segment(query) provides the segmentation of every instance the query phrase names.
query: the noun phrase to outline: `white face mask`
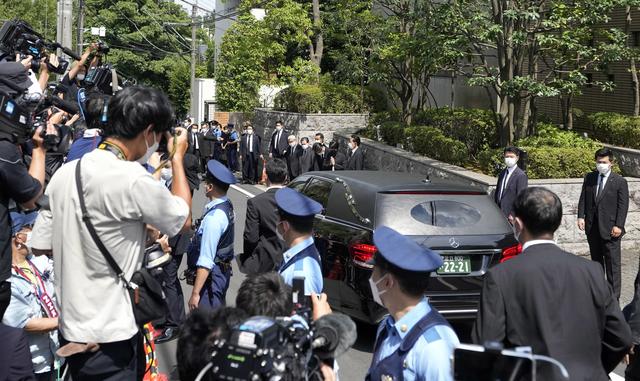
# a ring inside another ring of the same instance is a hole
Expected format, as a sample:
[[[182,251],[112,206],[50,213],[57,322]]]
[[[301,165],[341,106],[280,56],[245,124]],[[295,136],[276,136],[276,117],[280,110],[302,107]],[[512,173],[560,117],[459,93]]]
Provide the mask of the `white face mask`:
[[[153,140],[154,138],[154,142],[150,147],[147,143],[146,137],[145,140],[145,144],[147,148],[145,155],[137,160],[138,163],[142,164],[146,164],[153,153],[157,151],[159,144],[159,143],[155,138],[155,133],[152,132]]]
[[[372,278],[370,277],[368,281],[369,281],[369,283],[374,301],[380,305],[384,306],[384,305],[381,299],[381,295],[387,292],[387,290],[379,291],[377,285],[381,282],[386,278],[388,274],[383,275],[379,280],[374,282]]]
[[[161,171],[161,178],[165,181],[170,181],[172,177],[172,169],[170,168],[162,168]]]
[[[504,160],[505,163],[508,168],[510,168],[514,167],[517,163],[517,158],[511,157],[505,157]]]
[[[349,142],[348,144],[348,148],[351,150],[353,150],[354,146],[353,143]]]
[[[605,174],[610,171],[610,165],[605,163],[596,163],[596,167],[599,173],[604,175]]]
[[[282,130],[282,126],[277,126],[275,127],[277,131],[278,131]]]
[[[253,134],[253,130],[247,130],[247,134],[252,135]]]
[[[289,143],[289,145],[292,149],[293,148],[298,144],[294,143]]]
[[[78,75],[77,73],[76,79],[77,77],[78,81],[83,81],[85,78],[85,74],[81,73],[79,73]]]
[[[307,144],[303,144],[301,145],[303,149],[306,149],[310,146]]]

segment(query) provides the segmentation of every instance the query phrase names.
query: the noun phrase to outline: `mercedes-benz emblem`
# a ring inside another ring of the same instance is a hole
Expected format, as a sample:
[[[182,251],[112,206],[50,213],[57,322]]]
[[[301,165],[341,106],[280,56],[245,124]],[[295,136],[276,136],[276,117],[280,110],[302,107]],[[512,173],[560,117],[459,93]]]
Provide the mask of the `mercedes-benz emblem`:
[[[455,249],[459,247],[460,245],[458,241],[456,241],[455,237],[450,237],[449,240],[449,245],[453,248]]]

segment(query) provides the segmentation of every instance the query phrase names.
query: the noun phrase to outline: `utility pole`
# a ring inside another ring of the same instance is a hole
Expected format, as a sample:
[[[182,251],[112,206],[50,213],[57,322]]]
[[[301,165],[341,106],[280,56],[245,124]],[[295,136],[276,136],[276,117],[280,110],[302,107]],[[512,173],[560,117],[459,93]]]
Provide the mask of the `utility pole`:
[[[197,109],[196,104],[196,89],[195,80],[196,58],[196,34],[197,28],[196,21],[197,15],[198,1],[196,0],[192,7],[192,25],[191,48],[191,63],[190,82],[191,92],[190,111],[191,115],[195,118]],[[195,123],[199,123],[200,121],[193,120]]]
[[[84,20],[84,0],[78,0],[78,12],[77,35],[77,54],[82,56],[83,48],[83,42]]]
[[[72,46],[72,25],[73,20],[72,13],[73,8],[72,0],[58,0],[57,5],[57,14],[58,12],[56,41],[63,45],[64,47],[68,47]],[[61,53],[60,49],[58,49],[58,55],[62,54]]]

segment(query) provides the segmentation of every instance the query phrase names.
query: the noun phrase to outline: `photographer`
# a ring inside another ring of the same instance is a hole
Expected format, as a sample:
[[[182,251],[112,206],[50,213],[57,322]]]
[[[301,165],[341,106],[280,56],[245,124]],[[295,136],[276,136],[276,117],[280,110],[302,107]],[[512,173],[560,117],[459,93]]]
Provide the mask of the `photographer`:
[[[93,151],[102,141],[102,129],[106,123],[108,107],[108,103],[111,97],[107,95],[103,95],[97,92],[91,92],[87,97],[83,106],[84,123],[86,128],[80,137],[73,142],[67,154],[66,163],[80,158],[89,152]]]
[[[66,86],[67,90],[63,98],[72,101],[77,101],[78,90],[83,87],[83,82],[85,78],[87,71],[86,63],[92,53],[97,52],[99,45],[96,43],[91,43],[85,50],[79,61],[75,61],[74,65],[65,76],[61,80],[62,85]],[[97,63],[100,57],[96,54],[92,63]]]
[[[34,146],[31,161],[29,168],[24,164],[21,151],[14,136],[6,132],[0,132],[0,316],[1,318],[10,303],[11,291],[9,279],[11,275],[11,222],[9,214],[10,200],[14,201],[27,210],[35,209],[37,199],[41,196],[45,177],[45,151],[39,128],[32,137]],[[27,69],[20,62],[0,63],[0,76],[26,90],[32,83],[28,78]],[[6,88],[0,85],[0,93],[5,92]]]
[[[171,136],[169,132],[173,119],[173,111],[166,96],[158,90],[139,86],[124,88],[111,98],[108,107],[108,124],[104,127],[105,139],[99,147],[82,158],[62,167],[53,177],[46,192],[51,204],[42,209],[34,227],[33,253],[37,255],[52,252],[55,264],[56,290],[60,312],[61,345],[72,343],[66,349],[70,372],[74,380],[81,380],[89,374],[94,379],[113,379],[136,380],[144,364],[139,361],[141,338],[132,308],[132,302],[127,288],[106,260],[86,226],[80,208],[77,177],[81,179],[83,196],[86,206],[86,216],[95,225],[95,233],[123,272],[123,277],[129,280],[140,265],[145,244],[145,224],[152,225],[170,237],[190,228],[191,196],[183,168],[183,160],[187,147],[187,138],[185,129],[177,129],[177,136]],[[163,137],[168,139],[168,147],[173,147],[176,138],[176,149],[172,159],[173,178],[171,192],[153,177],[137,162],[145,162],[157,149]]]

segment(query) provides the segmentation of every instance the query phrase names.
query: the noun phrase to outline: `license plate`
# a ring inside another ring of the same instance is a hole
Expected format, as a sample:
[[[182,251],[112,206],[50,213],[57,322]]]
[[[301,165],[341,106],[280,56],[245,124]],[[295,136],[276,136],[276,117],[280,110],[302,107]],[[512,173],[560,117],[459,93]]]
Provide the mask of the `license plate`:
[[[443,256],[443,265],[437,270],[437,274],[467,274],[471,272],[470,259],[466,256]]]

